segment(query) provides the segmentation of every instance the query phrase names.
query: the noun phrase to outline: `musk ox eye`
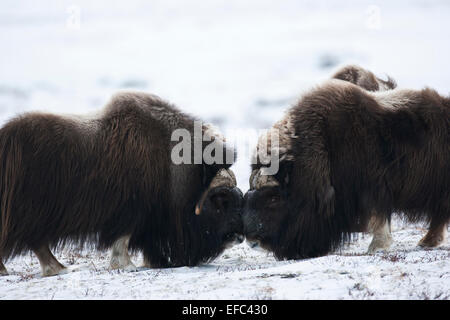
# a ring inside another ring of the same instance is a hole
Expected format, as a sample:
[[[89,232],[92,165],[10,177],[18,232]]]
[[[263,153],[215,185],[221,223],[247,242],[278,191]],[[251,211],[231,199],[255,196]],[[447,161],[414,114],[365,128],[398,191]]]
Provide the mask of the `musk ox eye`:
[[[224,192],[222,192],[211,196],[211,200],[215,207],[217,213],[223,212],[227,212],[226,211],[229,206],[229,197],[228,193]]]
[[[269,199],[269,205],[274,205],[278,204],[280,200],[281,200],[279,195],[273,195],[275,196],[271,196]]]

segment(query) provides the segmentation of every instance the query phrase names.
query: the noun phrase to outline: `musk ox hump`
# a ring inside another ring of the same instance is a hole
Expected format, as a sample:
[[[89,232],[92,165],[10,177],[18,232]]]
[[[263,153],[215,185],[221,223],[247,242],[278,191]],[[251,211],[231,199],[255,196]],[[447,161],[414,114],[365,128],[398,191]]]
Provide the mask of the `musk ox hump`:
[[[391,77],[387,76],[387,80],[383,80],[375,76],[372,72],[361,67],[356,65],[347,65],[338,70],[332,77],[332,78],[341,80],[349,82],[361,87],[366,90],[374,92],[377,91],[383,91],[395,89],[397,86],[395,81]]]

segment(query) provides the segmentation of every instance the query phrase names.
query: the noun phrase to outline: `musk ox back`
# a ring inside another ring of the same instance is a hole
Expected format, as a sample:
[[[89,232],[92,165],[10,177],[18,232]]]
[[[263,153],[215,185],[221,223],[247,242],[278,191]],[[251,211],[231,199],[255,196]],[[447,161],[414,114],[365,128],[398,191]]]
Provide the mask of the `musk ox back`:
[[[352,232],[364,230],[373,218],[379,221],[389,221],[391,214],[397,212],[412,221],[425,221],[430,223],[431,244],[437,245],[441,240],[450,216],[450,100],[429,89],[419,91],[398,89],[381,92],[370,92],[349,82],[338,80],[329,81],[304,95],[273,128],[280,132],[280,159],[279,170],[275,175],[264,176],[265,165],[259,161],[253,165],[249,191],[244,198],[244,229],[249,242],[272,251],[280,259],[304,258],[324,255],[337,248],[350,237]]]
[[[223,149],[223,161],[207,164],[203,161],[175,165],[171,160],[171,149],[177,142],[171,139],[172,132],[179,128],[193,134],[196,120],[155,96],[142,93],[123,93],[115,96],[99,114],[87,118],[38,113],[29,113],[9,121],[0,131],[0,193],[1,227],[0,256],[6,259],[32,249],[43,265],[45,275],[59,272],[57,262],[48,249],[69,243],[82,244],[90,240],[101,249],[107,248],[123,237],[128,239],[130,249],[142,251],[147,262],[155,267],[194,265],[214,258],[231,242],[242,233],[240,212],[242,194],[237,187],[224,155],[234,153],[219,136],[212,133],[208,125],[201,126],[201,137],[208,136]],[[202,152],[208,143],[192,140],[191,144],[199,142]],[[45,270],[45,264],[53,264],[56,270]],[[202,210],[194,213],[201,197]]]

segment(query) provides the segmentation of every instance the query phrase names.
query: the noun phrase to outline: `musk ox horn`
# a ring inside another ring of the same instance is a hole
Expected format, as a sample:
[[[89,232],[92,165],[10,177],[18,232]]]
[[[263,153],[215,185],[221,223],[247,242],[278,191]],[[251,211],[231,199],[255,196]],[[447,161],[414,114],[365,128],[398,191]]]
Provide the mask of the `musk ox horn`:
[[[251,190],[252,189],[259,189],[263,187],[272,187],[279,186],[279,182],[275,179],[273,175],[268,175],[264,174],[264,168],[260,168],[262,169],[253,170],[249,181]]]
[[[232,188],[236,187],[237,183],[236,178],[232,170],[226,169],[220,169],[215,176],[211,182],[208,188],[203,193],[200,199],[195,208],[195,214],[200,215],[204,203],[210,190],[219,187],[228,187]]]

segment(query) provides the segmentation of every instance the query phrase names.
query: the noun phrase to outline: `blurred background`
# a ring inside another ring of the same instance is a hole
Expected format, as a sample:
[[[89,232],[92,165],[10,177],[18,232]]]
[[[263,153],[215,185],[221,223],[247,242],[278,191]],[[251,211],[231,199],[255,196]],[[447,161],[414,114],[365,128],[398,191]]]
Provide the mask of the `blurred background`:
[[[2,0],[0,15],[0,123],[23,111],[36,110],[71,113],[81,113],[100,109],[117,90],[136,90],[154,93],[175,104],[181,109],[216,125],[225,133],[238,128],[242,139],[248,138],[245,130],[268,128],[304,91],[327,78],[342,64],[355,63],[371,70],[383,78],[387,73],[397,80],[399,87],[420,88],[428,85],[443,94],[450,92],[450,1],[428,1],[264,1],[211,0],[195,1],[135,1],[74,1],[48,0],[32,1]],[[235,166],[239,184],[244,192],[248,187],[249,165],[247,152],[243,152]]]

